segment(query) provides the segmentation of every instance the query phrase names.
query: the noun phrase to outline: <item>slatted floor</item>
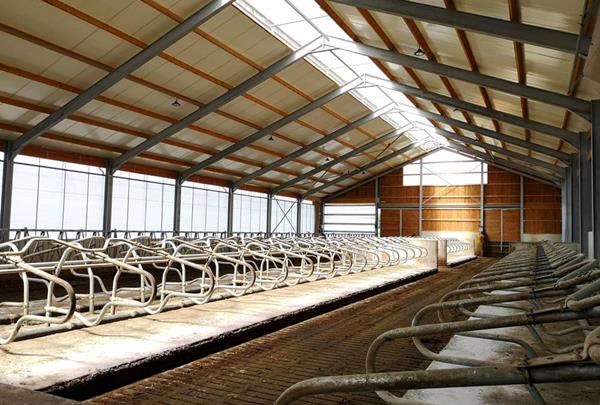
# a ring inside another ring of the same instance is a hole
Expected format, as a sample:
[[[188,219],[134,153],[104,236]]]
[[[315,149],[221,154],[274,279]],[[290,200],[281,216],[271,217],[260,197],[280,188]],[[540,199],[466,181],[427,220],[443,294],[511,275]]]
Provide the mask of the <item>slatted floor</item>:
[[[391,328],[408,325],[414,313],[426,304],[436,301],[445,293],[490,264],[497,259],[483,258],[450,269],[444,268],[437,274],[257,339],[166,372],[161,373],[89,400],[94,404],[272,404],[282,391],[297,381],[321,375],[342,374],[363,372],[365,355],[369,344],[379,334]],[[426,368],[429,362],[416,351],[410,341],[402,340],[386,345],[380,355],[382,368],[388,370],[406,370]],[[378,404],[382,403],[374,393],[310,397],[303,403],[312,404]],[[429,341],[441,349],[449,337]]]

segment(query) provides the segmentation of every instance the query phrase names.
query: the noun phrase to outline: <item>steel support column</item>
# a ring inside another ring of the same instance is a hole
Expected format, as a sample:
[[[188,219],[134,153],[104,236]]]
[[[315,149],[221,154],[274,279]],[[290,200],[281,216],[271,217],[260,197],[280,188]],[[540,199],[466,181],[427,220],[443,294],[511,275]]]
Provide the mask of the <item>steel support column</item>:
[[[149,45],[74,98],[15,140],[12,155],[19,153],[25,145],[32,141],[65,119],[121,80],[190,32],[229,5],[234,0],[213,0],[205,6],[180,23]]]
[[[480,227],[483,232],[485,229],[484,205],[484,170],[484,166],[483,162],[481,162],[480,167]]]
[[[296,225],[296,235],[300,235],[301,231],[302,217],[302,197],[299,196],[297,199],[297,206]]]
[[[592,135],[591,139],[592,145],[592,189],[593,203],[592,207],[593,219],[593,256],[600,256],[600,99],[592,100]]]
[[[233,224],[234,202],[234,191],[233,187],[230,186],[228,189],[227,213],[227,235],[230,236],[233,234]]]
[[[12,141],[5,141],[4,157],[2,177],[2,181],[0,217],[0,226],[2,230],[0,237],[0,241],[6,241],[10,239],[11,210],[12,206],[13,185],[14,173],[14,156],[12,153],[12,149],[13,145]]]
[[[112,208],[113,187],[114,179],[110,160],[107,164],[106,169],[104,187],[103,214],[103,233],[105,237],[109,237],[111,230]]]
[[[571,167],[568,167],[566,175],[562,183],[562,199],[563,227],[562,231],[563,235],[563,242],[572,242],[572,194],[571,179],[572,181],[571,172]]]
[[[422,236],[423,224],[423,159],[419,159],[419,201],[418,205],[419,221],[419,236]]]
[[[579,153],[579,162],[580,202],[580,216],[581,220],[580,227],[580,240],[582,252],[588,255],[590,251],[589,238],[589,234],[592,230],[593,223],[592,206],[592,187],[591,150],[590,152],[591,141],[590,136],[583,134],[581,140],[581,145]]]
[[[375,234],[376,236],[380,236],[380,220],[381,222],[380,213],[380,179],[378,176],[375,180]]]
[[[182,182],[180,178],[177,178],[175,182],[174,207],[173,227],[173,231],[174,235],[178,235],[180,231],[181,221],[181,208],[182,204],[181,202],[182,186]]]
[[[580,186],[579,163],[577,154],[571,154],[571,182],[570,180],[571,187],[571,210],[572,216],[571,223],[572,229],[571,231],[572,241],[576,243],[580,243],[581,230],[580,223],[581,225],[580,208]]]
[[[520,184],[519,205],[519,217],[520,241],[524,241],[524,235],[525,231],[524,224],[525,219],[524,210],[524,178],[523,176],[519,176],[520,180]]]
[[[267,209],[266,228],[266,232],[268,236],[270,236],[272,232],[272,210],[273,194],[274,193],[271,192],[267,193]]]

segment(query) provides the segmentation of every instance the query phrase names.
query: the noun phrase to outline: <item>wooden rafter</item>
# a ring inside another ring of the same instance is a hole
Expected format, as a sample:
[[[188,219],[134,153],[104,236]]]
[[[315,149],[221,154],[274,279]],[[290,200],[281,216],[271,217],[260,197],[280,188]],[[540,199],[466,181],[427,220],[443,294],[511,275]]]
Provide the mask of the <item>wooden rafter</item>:
[[[68,14],[80,19],[125,41],[133,45],[143,49],[148,45],[143,41],[116,28],[86,13],[59,0],[42,0],[45,2]],[[228,90],[232,89],[233,85],[219,79],[163,51],[159,57],[193,74]],[[282,116],[288,115],[288,113],[259,98],[248,93],[244,93],[243,97],[270,111]],[[327,131],[316,127],[303,120],[295,121],[300,125],[323,136],[327,136]],[[336,141],[347,148],[354,148],[355,146],[343,140]],[[321,153],[321,148],[314,152]],[[368,153],[366,157],[373,158]],[[233,119],[238,120],[238,117],[232,117]],[[377,135],[372,135],[373,139]]]

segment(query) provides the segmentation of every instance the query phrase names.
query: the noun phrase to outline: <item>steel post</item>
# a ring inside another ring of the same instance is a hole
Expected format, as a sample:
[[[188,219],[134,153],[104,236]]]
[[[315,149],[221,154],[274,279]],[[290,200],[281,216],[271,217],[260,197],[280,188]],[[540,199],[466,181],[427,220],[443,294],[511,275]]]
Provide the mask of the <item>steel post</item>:
[[[13,144],[12,141],[5,141],[5,145],[2,178],[2,190],[0,214],[0,226],[2,230],[2,234],[0,236],[0,240],[5,241],[9,240],[10,236],[11,214],[13,189],[14,169],[14,157],[12,153],[12,148]]]
[[[112,172],[111,162],[109,161],[106,166],[105,180],[104,185],[103,215],[103,233],[105,237],[110,236],[111,227],[112,209],[113,190],[113,186],[114,180]]]
[[[579,153],[579,164],[580,200],[580,216],[581,220],[580,227],[580,240],[582,252],[589,256],[590,250],[589,239],[588,235],[592,230],[593,225],[592,204],[592,187],[591,150],[591,140],[589,135],[582,135],[580,152]]]
[[[174,202],[173,233],[178,235],[180,231],[181,215],[181,208],[182,204],[181,200],[182,190],[182,182],[180,178],[177,178],[175,183],[174,198]]]
[[[592,205],[593,225],[593,255],[596,256],[600,254],[600,99],[592,100],[592,135],[591,139],[592,145],[592,191],[593,201]]]

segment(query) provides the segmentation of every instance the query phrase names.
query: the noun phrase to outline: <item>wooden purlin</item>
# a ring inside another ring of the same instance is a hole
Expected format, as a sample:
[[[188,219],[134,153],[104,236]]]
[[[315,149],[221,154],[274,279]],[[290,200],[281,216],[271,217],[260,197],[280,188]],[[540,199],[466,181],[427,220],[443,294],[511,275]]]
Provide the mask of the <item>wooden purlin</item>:
[[[479,72],[479,68],[475,57],[465,31],[460,29],[455,29],[460,43],[469,64],[471,70],[475,72]],[[487,89],[480,85],[479,88],[484,104],[488,108],[493,109],[493,105]],[[456,6],[453,0],[444,0],[446,8],[456,10]],[[492,123],[496,132],[502,132],[499,122],[493,118]],[[505,148],[506,146],[504,142],[500,141],[501,146]]]
[[[90,24],[95,26],[118,37],[123,40],[128,42],[135,46],[142,48],[147,47],[146,43],[108,24],[101,21],[96,18],[58,0],[43,0],[47,3]],[[187,71],[226,89],[230,90],[233,86],[213,76],[202,71],[175,57],[163,52],[158,56],[164,59]],[[282,116],[288,115],[286,112],[246,92],[242,97],[246,98],[271,111]],[[305,121],[299,119],[296,122],[300,125],[323,136],[327,136],[327,131],[317,128]],[[336,141],[347,148],[354,148],[355,146],[341,140]],[[328,154],[323,154],[320,149],[315,151],[326,156]],[[237,120],[238,117],[231,116],[229,117]],[[367,154],[366,156],[372,159],[374,157]]]
[[[354,42],[364,43],[351,28],[344,21],[326,1],[327,0],[314,0],[325,12]],[[389,80],[393,81],[400,82],[385,65],[384,63],[376,59],[370,58],[373,62],[386,76]],[[419,88],[424,89],[424,83],[412,69],[407,67],[403,67],[406,72],[408,73]],[[417,108],[421,108],[421,104],[416,97],[409,95],[404,96]],[[432,125],[439,128],[439,124],[436,121],[428,119]]]
[[[583,73],[585,62],[584,58],[576,58],[575,63],[575,70],[573,75],[570,79],[568,95],[575,95],[578,90],[580,81],[583,75]],[[564,130],[568,128],[572,115],[571,111],[567,110],[566,109],[561,126]],[[594,29],[595,19],[592,18],[589,24],[586,29],[583,33],[585,35],[590,36]],[[565,144],[564,140],[560,140],[558,146],[558,150],[563,151]],[[588,2],[589,10],[584,10],[584,13],[589,11],[593,6],[593,2]],[[558,160],[553,163],[557,164]]]
[[[525,66],[524,46],[521,42],[513,41],[513,44],[515,56],[515,62],[517,70],[517,79],[520,84],[526,84],[527,80]],[[514,22],[521,22],[521,17],[519,0],[508,0],[508,4],[510,20]],[[529,117],[529,108],[528,101],[525,97],[520,97],[520,104],[523,118],[528,119]],[[525,137],[526,141],[529,141],[531,137],[531,133],[529,129],[524,129]],[[531,150],[528,151],[528,156],[531,156]]]
[[[360,8],[357,8],[359,12],[388,48],[390,50],[398,51],[393,43],[368,10]],[[363,43],[360,39],[354,32],[337,14],[324,0],[316,0],[321,7],[354,41]],[[412,20],[403,18],[411,32],[426,54],[429,59],[435,61],[435,57],[429,46]],[[425,84],[420,78],[414,69],[402,66],[421,90],[428,90]],[[389,70],[383,63],[375,59],[372,59],[390,80],[401,83]],[[457,93],[447,78],[439,76],[452,97],[460,99]],[[439,103],[431,102],[435,109],[443,116],[448,116],[447,112]],[[419,104],[414,97],[405,95],[418,109],[420,104]],[[451,126],[452,130],[459,135],[464,136],[463,132],[455,126]],[[461,111],[469,123],[474,123],[467,112]],[[428,119],[434,126],[439,128],[439,123],[434,120]],[[481,140],[480,134],[475,135]]]
[[[111,71],[112,67],[101,63],[77,53],[0,23],[0,30],[61,54],[106,71]],[[48,78],[14,67],[0,63],[0,70],[55,87],[79,94],[83,89]],[[174,123],[176,119],[104,96],[98,96],[96,100],[165,122]],[[163,93],[201,108],[204,104],[188,97],[152,83],[144,79],[139,78],[130,74],[127,79],[156,91]],[[236,138],[194,124],[186,127],[191,130],[233,143],[237,142]],[[222,116],[236,121],[255,129],[263,128],[248,121],[233,116],[227,112],[217,111],[216,113]],[[253,143],[249,148],[281,158],[284,154]],[[272,133],[278,138],[301,147],[305,146],[305,144],[278,133]],[[310,167],[318,167],[316,163],[299,158],[294,161]],[[336,158],[335,154],[324,151],[320,153],[330,158]]]
[[[93,119],[77,114],[72,114],[68,119],[73,121],[88,124],[100,128],[111,130],[125,134],[146,139],[152,136],[152,134],[118,124],[115,124],[110,121],[102,121]],[[32,111],[36,111],[46,114],[52,113],[55,109],[49,107],[20,100],[12,99],[4,96],[0,96],[0,103],[3,103]],[[215,149],[208,148],[180,140],[172,139],[168,139],[164,143],[174,146],[180,147],[189,150],[210,155],[217,152]],[[264,167],[265,163],[235,155],[231,155],[229,160],[258,167]],[[295,177],[301,174],[284,168],[279,168],[278,172]]]
[[[385,43],[388,49],[398,52],[398,50],[392,41],[368,10],[361,8],[357,8],[360,14],[376,33],[381,40]],[[413,68],[403,67],[420,89],[427,90],[427,87]],[[438,102],[430,102],[440,114],[444,116],[448,116],[446,111]],[[428,58],[433,55],[425,41],[422,47]],[[454,126],[451,126],[452,130],[459,135],[463,135],[462,131],[458,128]],[[399,80],[390,72],[389,77],[391,76],[390,80],[397,81]],[[389,70],[384,64],[380,62],[379,68],[384,67],[385,71],[389,72]],[[450,83],[445,78],[441,78],[445,85]],[[453,97],[456,93],[450,93]],[[413,28],[417,28],[414,25]]]
[[[200,28],[198,26],[193,32],[240,60],[258,70],[263,70],[265,66],[262,66],[241,53],[228,46]],[[153,0],[143,0],[144,3],[179,23],[184,20],[184,18]],[[315,99],[282,78],[275,74],[272,79],[301,97],[310,103]],[[325,105],[319,108],[348,125],[351,121],[341,115],[329,107]],[[357,128],[357,130],[373,140],[378,136],[370,132],[363,128]],[[373,157],[369,154],[363,154],[371,159]],[[350,148],[355,149],[356,146],[349,145]]]

